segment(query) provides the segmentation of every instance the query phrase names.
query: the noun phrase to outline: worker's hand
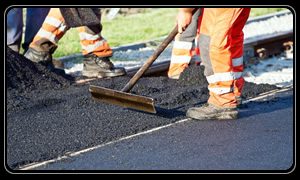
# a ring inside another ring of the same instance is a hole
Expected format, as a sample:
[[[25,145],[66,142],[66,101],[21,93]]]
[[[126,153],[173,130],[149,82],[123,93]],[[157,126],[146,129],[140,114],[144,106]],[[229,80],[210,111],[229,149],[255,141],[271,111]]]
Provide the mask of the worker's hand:
[[[192,11],[180,10],[179,11],[179,12],[177,16],[177,20],[178,30],[179,33],[183,33],[191,22],[192,18]]]

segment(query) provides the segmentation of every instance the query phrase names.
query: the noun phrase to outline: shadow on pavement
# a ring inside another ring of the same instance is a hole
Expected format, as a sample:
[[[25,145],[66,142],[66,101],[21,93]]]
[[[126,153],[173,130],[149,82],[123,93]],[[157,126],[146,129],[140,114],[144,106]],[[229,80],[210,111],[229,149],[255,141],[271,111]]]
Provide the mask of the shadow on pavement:
[[[287,95],[289,96],[281,97],[276,97],[272,99],[266,101],[254,102],[250,102],[243,107],[240,111],[240,118],[253,116],[254,115],[273,112],[278,110],[283,109],[289,108],[293,106],[293,95]]]

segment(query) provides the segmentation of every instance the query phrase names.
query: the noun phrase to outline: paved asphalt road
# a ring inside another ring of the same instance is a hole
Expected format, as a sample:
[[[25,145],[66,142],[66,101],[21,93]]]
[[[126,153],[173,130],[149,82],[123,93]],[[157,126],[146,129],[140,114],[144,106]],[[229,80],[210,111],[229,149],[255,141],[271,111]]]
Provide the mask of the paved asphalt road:
[[[247,108],[242,109],[240,118],[236,121],[202,121],[188,120],[177,123],[162,129],[112,143],[82,154],[62,160],[56,161],[36,168],[33,170],[84,170],[79,172],[87,173],[92,172],[100,173],[113,172],[113,173],[122,172],[137,173],[141,172],[158,173],[169,173],[182,172],[184,173],[221,172],[225,171],[206,171],[209,170],[226,170],[225,172],[254,172],[264,172],[279,173],[290,172],[289,168],[293,168],[295,158],[294,145],[294,133],[295,129],[294,114],[294,98],[293,91],[288,91],[266,99],[254,101],[247,103]],[[95,171],[83,171],[85,170],[97,170]],[[50,173],[53,171],[41,171]],[[114,171],[116,170],[126,170],[124,171]],[[40,171],[31,171],[35,173]]]

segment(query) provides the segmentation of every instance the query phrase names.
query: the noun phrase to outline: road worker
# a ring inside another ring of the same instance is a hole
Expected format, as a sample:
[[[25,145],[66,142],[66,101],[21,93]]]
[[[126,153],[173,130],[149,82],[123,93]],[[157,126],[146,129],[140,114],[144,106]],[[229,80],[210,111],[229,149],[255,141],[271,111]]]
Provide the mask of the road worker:
[[[238,111],[237,107],[240,99],[244,83],[244,79],[242,76],[244,67],[243,64],[243,46],[244,38],[243,29],[250,13],[250,8],[204,8],[198,24],[199,34],[198,44],[200,49],[201,63],[205,67],[204,74],[206,77],[208,82],[209,96],[208,103],[200,107],[193,107],[187,110],[187,116],[199,120],[205,120],[212,119],[216,120],[227,119],[236,119],[238,116]],[[177,18],[178,28],[179,34],[185,31],[187,26],[191,23],[193,8],[180,8]]]
[[[82,48],[82,54],[84,55],[82,75],[88,77],[96,77],[100,78],[109,77],[121,76],[126,74],[125,68],[118,68],[113,65],[109,58],[112,56],[113,52],[106,40],[101,36],[101,32],[102,28],[101,22],[99,22],[99,25],[77,27],[78,32],[79,30],[80,41]],[[61,12],[60,8],[51,8],[49,13],[46,18],[41,28],[33,40],[28,51],[26,52],[25,57],[35,62],[51,63],[52,59],[52,55],[57,47],[57,43],[70,28],[67,24]],[[101,19],[101,14],[99,8],[93,8],[93,10],[99,19]]]
[[[199,17],[201,14],[201,9],[197,9],[193,15],[191,23],[189,25],[185,31],[176,35],[175,40],[173,46],[170,64],[168,71],[168,77],[172,79],[179,79],[180,74],[188,67],[191,60],[193,56],[199,56],[199,49],[197,46],[197,39],[196,37],[198,33],[197,32]]]

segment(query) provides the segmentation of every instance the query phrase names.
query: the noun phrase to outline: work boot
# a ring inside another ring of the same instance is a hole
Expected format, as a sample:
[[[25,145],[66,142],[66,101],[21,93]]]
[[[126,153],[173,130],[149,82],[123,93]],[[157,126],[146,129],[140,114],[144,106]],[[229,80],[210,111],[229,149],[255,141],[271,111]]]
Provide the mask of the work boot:
[[[63,63],[60,61],[52,59],[52,54],[48,52],[44,51],[38,51],[32,48],[29,48],[24,55],[25,57],[33,62],[38,63],[45,65],[48,69],[56,71],[62,74],[66,73],[65,72],[63,68]]]
[[[121,76],[126,74],[126,72],[124,68],[118,68],[114,67],[113,63],[110,61],[108,57],[99,57],[95,55],[91,54],[90,55],[86,55],[84,60],[83,63],[84,66],[83,67],[82,75],[88,77],[96,77],[100,78],[111,77]]]
[[[48,52],[44,51],[38,51],[32,48],[29,48],[24,55],[26,58],[34,62],[38,63],[42,62],[51,63],[52,59],[52,54]]]
[[[238,115],[238,111],[236,107],[231,108],[225,107],[227,108],[222,107],[218,107],[208,103],[200,107],[197,107],[189,108],[186,114],[188,117],[199,120],[218,120],[233,119],[237,119]]]
[[[8,45],[8,47],[12,49],[14,51],[18,53],[19,53],[20,47],[17,45]]]

